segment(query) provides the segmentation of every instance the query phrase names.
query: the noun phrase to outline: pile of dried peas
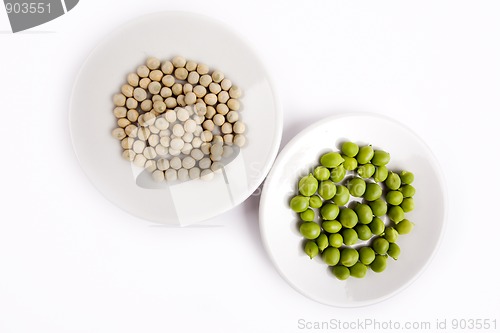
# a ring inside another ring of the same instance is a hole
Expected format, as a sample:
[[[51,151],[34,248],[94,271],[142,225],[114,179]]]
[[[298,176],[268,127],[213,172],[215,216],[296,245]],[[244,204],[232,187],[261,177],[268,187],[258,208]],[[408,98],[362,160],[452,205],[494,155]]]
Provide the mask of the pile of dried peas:
[[[298,184],[298,193],[290,200],[290,208],[299,215],[301,220],[299,231],[305,239],[304,250],[311,259],[321,253],[322,260],[331,267],[334,275],[342,281],[350,276],[361,278],[366,275],[368,268],[377,273],[385,271],[388,256],[397,261],[401,251],[400,247],[396,244],[399,235],[410,233],[414,224],[405,218],[405,214],[413,210],[415,189],[412,185],[414,178],[413,172],[402,171],[398,174],[389,170],[386,166],[390,160],[390,154],[382,150],[374,150],[372,146],[359,146],[352,142],[343,142],[340,152],[327,152],[320,157],[320,165],[315,167],[313,173],[301,178]],[[360,199],[351,201],[352,197]]]
[[[206,180],[213,179],[213,173],[222,167],[222,159],[231,156],[234,152],[233,146],[243,147],[246,143],[246,126],[240,119],[239,110],[242,91],[219,71],[211,71],[207,65],[188,60],[180,56],[163,62],[154,57],[148,58],[145,65],[139,66],[135,72],[128,74],[126,84],[122,85],[121,92],[113,95],[114,111],[118,127],[112,131],[112,136],[121,141],[122,154],[125,159],[149,171],[155,181],[183,181],[200,178]]]

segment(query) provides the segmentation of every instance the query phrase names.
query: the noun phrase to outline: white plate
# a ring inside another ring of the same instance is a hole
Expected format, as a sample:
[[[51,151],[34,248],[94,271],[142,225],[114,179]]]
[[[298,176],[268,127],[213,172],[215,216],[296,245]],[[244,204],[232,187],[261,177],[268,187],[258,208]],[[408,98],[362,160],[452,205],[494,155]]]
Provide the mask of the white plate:
[[[389,119],[377,116],[356,114],[335,116],[320,121],[305,129],[290,141],[279,155],[265,183],[260,202],[260,224],[263,243],[271,259],[284,279],[301,293],[321,303],[342,307],[351,307],[367,305],[386,299],[401,290],[415,280],[429,262],[437,247],[443,231],[446,207],[444,182],[436,160],[430,150],[415,134],[405,127]],[[337,280],[318,255],[311,261],[302,250],[303,239],[297,229],[298,216],[288,207],[289,199],[296,193],[297,183],[300,177],[307,174],[309,169],[318,164],[319,156],[326,150],[338,150],[339,144],[347,139],[362,144],[372,144],[391,153],[391,160],[388,166],[390,170],[411,170],[415,175],[414,186],[416,190],[415,201],[416,209],[406,216],[416,224],[411,234],[400,236],[398,242],[401,248],[401,255],[398,261],[389,260],[387,268],[384,272],[378,274],[369,270],[364,279],[350,278],[344,281]]]
[[[118,29],[95,48],[86,61],[76,81],[71,101],[70,125],[73,144],[81,166],[92,182],[105,197],[123,209],[139,217],[160,223],[184,225],[201,221],[218,215],[241,203],[252,194],[267,174],[278,151],[282,129],[282,113],[274,90],[264,67],[252,49],[226,26],[204,16],[179,12],[162,12],[141,17]],[[118,141],[110,134],[116,123],[113,114],[112,95],[117,92],[125,81],[127,74],[145,61],[148,56],[155,56],[161,59],[167,59],[179,55],[208,65],[212,68],[220,70],[243,90],[241,116],[247,127],[247,144],[232,162],[226,165],[224,174],[220,173],[210,182],[198,180],[167,186],[138,186],[138,171],[121,157],[122,150]]]

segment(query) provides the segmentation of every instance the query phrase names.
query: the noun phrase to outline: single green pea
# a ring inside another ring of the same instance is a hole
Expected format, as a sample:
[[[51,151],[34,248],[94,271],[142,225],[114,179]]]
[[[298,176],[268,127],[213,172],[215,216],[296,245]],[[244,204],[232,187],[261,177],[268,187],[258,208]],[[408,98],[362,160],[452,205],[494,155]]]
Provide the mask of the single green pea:
[[[388,210],[387,216],[388,214],[388,216],[393,222],[398,223],[404,219],[404,210],[399,206],[391,206]]]
[[[309,206],[312,208],[320,208],[323,204],[323,200],[317,195],[313,195],[312,197],[311,195],[309,202]]]
[[[339,214],[339,207],[336,205],[332,203],[327,203],[321,207],[320,211],[321,215],[324,220],[335,220],[336,218]]]
[[[303,212],[300,213],[300,217],[302,221],[311,222],[309,221],[314,221],[315,215],[315,214],[314,210],[310,209],[308,209]]]
[[[411,232],[414,226],[414,224],[408,220],[406,219],[404,219],[398,223],[395,227],[399,234],[407,234]]]
[[[323,154],[320,158],[320,164],[328,168],[333,168],[338,166],[345,161],[344,160],[344,159],[339,153],[335,152],[330,152]]]
[[[384,223],[379,217],[375,217],[369,225],[371,232],[375,235],[380,235],[384,232],[385,228],[385,224]]]
[[[342,235],[344,244],[348,246],[353,245],[358,241],[358,235],[354,229],[352,229],[346,228],[348,229],[343,229],[341,233]]]
[[[399,234],[395,228],[393,227],[387,227],[385,230],[384,234],[384,238],[390,243],[394,243],[397,241]]]
[[[360,262],[358,262],[349,268],[350,274],[350,276],[357,278],[364,278],[367,272],[367,266],[364,264]]]
[[[351,195],[357,197],[362,197],[366,189],[366,184],[364,180],[360,178],[356,177],[349,180],[347,186]]]
[[[386,179],[388,175],[388,168],[385,166],[379,166],[375,168],[375,172],[373,176],[373,179],[377,182],[384,182]]]
[[[329,169],[323,166],[319,166],[315,168],[313,174],[316,179],[320,181],[322,181],[330,178],[330,173]]]
[[[403,185],[399,190],[403,195],[404,198],[412,197],[414,196],[416,192],[415,188],[411,185]]]
[[[401,185],[401,181],[399,175],[393,172],[390,172],[385,181],[386,186],[391,190],[398,190]]]
[[[378,199],[377,199],[368,203],[374,215],[380,217],[380,216],[384,216],[387,212],[387,205],[386,201],[381,198],[380,198]]]
[[[341,234],[337,233],[332,233],[334,234],[330,234],[329,238],[328,238],[330,246],[337,248],[340,248],[343,244],[343,238]]]
[[[367,224],[371,222],[373,219],[373,213],[369,205],[360,203],[355,206],[354,209],[358,217],[359,222],[363,224]]]
[[[333,221],[325,221],[322,223],[322,227],[326,232],[331,233],[336,233],[340,231],[342,227],[342,225],[339,221],[335,220],[331,220]]]
[[[401,250],[399,246],[395,243],[391,243],[387,252],[387,254],[395,260],[397,260],[398,259],[401,252]]]
[[[366,186],[365,192],[363,196],[367,201],[374,201],[380,198],[381,198],[382,192],[382,188],[379,184],[375,183],[367,183]]]
[[[298,187],[300,193],[304,196],[308,197],[314,194],[317,190],[318,186],[318,182],[316,178],[311,174],[308,175],[303,177],[299,180]]]
[[[384,238],[379,237],[374,240],[372,244],[372,247],[375,252],[379,254],[386,254],[387,251],[389,247],[389,242]]]
[[[336,188],[336,193],[333,199],[334,203],[338,205],[339,206],[343,206],[348,203],[350,196],[349,191],[346,186],[341,185],[337,185]]]
[[[343,164],[342,164],[337,167],[332,169],[330,174],[330,178],[332,181],[337,183],[342,181],[344,178],[346,174],[346,169],[345,169]]]
[[[344,168],[348,171],[352,171],[356,169],[358,165],[356,158],[345,156],[342,157],[346,160],[343,163]]]
[[[373,150],[372,146],[364,146],[359,148],[359,151],[356,157],[358,164],[365,164],[369,163],[372,158],[374,154],[374,150]]]
[[[306,197],[301,195],[297,195],[292,198],[290,202],[290,206],[293,211],[299,213],[304,211],[308,208],[309,204],[309,197]]]
[[[333,267],[332,271],[336,278],[340,280],[345,280],[350,277],[350,272],[348,268],[344,266],[343,266],[338,265]]]
[[[321,228],[317,223],[313,222],[306,222],[302,223],[299,229],[301,234],[307,239],[312,240],[316,239],[320,234],[321,232]]]
[[[325,263],[330,266],[334,266],[339,262],[340,256],[340,250],[334,247],[329,247],[324,250],[322,254],[322,258]]]
[[[414,180],[414,174],[408,171],[402,171],[400,174],[401,181],[405,184],[411,184]]]
[[[310,257],[310,259],[314,258],[317,254],[318,256],[319,250],[317,245],[314,241],[310,240],[306,242],[304,248],[305,253]]]
[[[358,154],[359,148],[357,144],[352,142],[344,142],[341,147],[341,152],[345,155],[349,157],[354,157]]]
[[[403,194],[399,191],[389,191],[386,195],[386,200],[390,205],[394,205],[395,206],[400,205],[403,200]]]
[[[404,198],[400,206],[404,212],[410,212],[413,210],[414,210],[415,205],[414,203],[414,199],[410,197],[411,198]]]
[[[350,267],[354,265],[358,260],[359,258],[359,254],[356,249],[352,248],[345,248],[341,250],[340,257],[340,262],[343,266]]]
[[[374,272],[378,273],[382,272],[386,269],[387,263],[387,257],[383,255],[376,255],[375,259],[373,261],[370,265],[370,267]]]
[[[361,224],[357,224],[354,229],[355,230],[357,234],[359,239],[363,240],[367,240],[371,238],[372,234],[372,233],[368,225]]]
[[[358,221],[358,217],[354,210],[353,210],[349,208],[344,208],[340,210],[339,216],[339,220],[342,225],[346,228],[352,228],[356,225]]]
[[[384,166],[388,164],[390,160],[390,155],[389,153],[382,150],[375,150],[373,156],[370,162],[376,166]]]
[[[375,172],[375,166],[372,164],[366,164],[362,165],[357,168],[357,172],[359,176],[365,179],[372,177]]]
[[[362,263],[366,265],[370,265],[373,261],[375,258],[375,251],[370,247],[366,246],[359,249],[359,259]]]
[[[316,243],[320,251],[322,251],[326,248],[327,248],[329,244],[329,240],[327,235],[323,233],[321,233],[315,240]]]
[[[318,190],[318,194],[325,200],[329,200],[333,198],[336,193],[336,187],[335,183],[330,180],[325,180],[320,182]]]

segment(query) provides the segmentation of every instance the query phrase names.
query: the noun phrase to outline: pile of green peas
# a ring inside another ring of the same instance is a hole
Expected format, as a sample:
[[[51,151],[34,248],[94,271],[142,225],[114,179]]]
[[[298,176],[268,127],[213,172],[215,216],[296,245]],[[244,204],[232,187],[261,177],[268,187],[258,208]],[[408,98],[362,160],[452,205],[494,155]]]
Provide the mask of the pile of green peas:
[[[323,261],[332,268],[333,273],[340,281],[350,277],[363,278],[369,269],[377,273],[386,270],[388,256],[397,261],[401,251],[400,247],[396,244],[399,235],[411,233],[414,224],[407,219],[405,214],[413,210],[415,189],[412,185],[415,176],[410,171],[392,172],[386,166],[390,160],[390,153],[375,149],[371,145],[359,146],[353,142],[342,142],[340,153],[332,151],[322,155],[319,160],[320,164],[315,167],[311,173],[301,178],[298,183],[298,193],[290,201],[290,208],[300,216],[300,233],[305,238],[304,251],[311,259],[320,254]]]

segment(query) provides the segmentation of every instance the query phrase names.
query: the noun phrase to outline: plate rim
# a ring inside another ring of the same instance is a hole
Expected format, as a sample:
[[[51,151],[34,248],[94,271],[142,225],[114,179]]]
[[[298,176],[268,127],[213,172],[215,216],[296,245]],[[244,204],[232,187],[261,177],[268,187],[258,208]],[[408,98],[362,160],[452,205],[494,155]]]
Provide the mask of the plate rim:
[[[268,175],[264,184],[259,202],[259,230],[263,246],[268,256],[274,267],[281,277],[294,289],[302,295],[315,302],[329,306],[340,308],[358,308],[373,305],[384,301],[398,294],[406,289],[422,276],[433,261],[443,241],[444,236],[446,232],[448,221],[449,198],[446,179],[441,165],[433,152],[425,141],[406,125],[395,119],[381,114],[369,112],[341,112],[321,119],[307,126],[294,136],[283,148],[279,153]],[[430,161],[437,175],[438,180],[442,188],[443,198],[443,218],[441,231],[435,247],[425,263],[417,272],[414,276],[397,289],[383,296],[369,300],[343,304],[339,303],[328,303],[317,299],[306,293],[290,280],[281,269],[272,253],[264,231],[264,211],[262,208],[265,204],[267,193],[269,190],[269,181],[274,175],[276,169],[275,166],[279,164],[286,154],[306,135],[317,127],[327,122],[350,117],[368,117],[380,119],[391,122],[403,128],[407,131],[421,144],[425,147],[431,157]]]

